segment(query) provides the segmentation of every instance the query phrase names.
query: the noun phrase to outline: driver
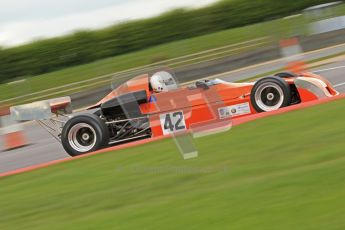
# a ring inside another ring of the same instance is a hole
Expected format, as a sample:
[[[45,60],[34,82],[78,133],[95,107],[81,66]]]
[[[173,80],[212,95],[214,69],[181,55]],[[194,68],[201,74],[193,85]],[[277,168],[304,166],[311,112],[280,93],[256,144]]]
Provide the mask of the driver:
[[[177,89],[178,88],[177,84],[175,80],[170,73],[163,71],[162,71],[154,74],[151,78],[150,83],[153,90],[153,92],[157,93],[166,92]]]

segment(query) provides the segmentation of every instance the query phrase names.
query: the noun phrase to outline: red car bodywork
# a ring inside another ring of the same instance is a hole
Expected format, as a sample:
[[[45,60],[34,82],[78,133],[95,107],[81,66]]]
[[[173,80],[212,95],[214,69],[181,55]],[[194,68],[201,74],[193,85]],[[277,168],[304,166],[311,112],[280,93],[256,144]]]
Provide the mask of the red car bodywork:
[[[147,102],[138,105],[142,114],[149,117],[150,125],[153,137],[172,134],[177,131],[172,129],[170,133],[164,126],[164,116],[169,113],[178,115],[182,113],[180,124],[181,130],[204,131],[225,127],[231,125],[231,117],[242,117],[258,113],[252,105],[250,94],[256,82],[244,83],[233,83],[218,81],[217,84],[211,85],[206,89],[202,88],[184,86],[168,92],[155,93],[150,90],[149,75],[143,75],[127,82],[113,91],[97,104],[90,108],[95,108],[105,102],[124,94],[145,90],[147,95]],[[308,82],[319,88],[326,98],[338,95],[338,93],[327,80],[320,76],[312,73],[302,73],[297,76],[300,81]],[[303,103],[319,99],[319,95],[317,95],[309,89],[298,87],[297,88],[300,99],[299,103]],[[290,85],[296,84],[296,77],[285,77],[284,80]],[[224,112],[229,114],[221,114],[223,108],[230,108]]]

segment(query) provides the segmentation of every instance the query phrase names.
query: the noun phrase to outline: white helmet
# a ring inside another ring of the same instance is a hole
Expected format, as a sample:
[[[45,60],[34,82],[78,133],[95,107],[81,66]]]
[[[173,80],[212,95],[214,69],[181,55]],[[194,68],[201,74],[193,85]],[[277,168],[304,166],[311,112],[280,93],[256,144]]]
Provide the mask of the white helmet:
[[[152,88],[154,92],[166,92],[170,90],[173,90],[178,88],[177,84],[175,80],[170,73],[163,71],[162,71],[154,74],[151,78],[150,83]]]

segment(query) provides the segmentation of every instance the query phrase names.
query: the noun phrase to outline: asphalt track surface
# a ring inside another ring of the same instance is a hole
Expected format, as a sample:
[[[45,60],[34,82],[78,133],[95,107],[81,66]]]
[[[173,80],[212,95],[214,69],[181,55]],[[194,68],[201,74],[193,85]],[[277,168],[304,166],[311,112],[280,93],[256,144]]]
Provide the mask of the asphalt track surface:
[[[9,151],[0,151],[0,173],[3,173],[27,167],[49,162],[51,161],[64,159],[69,157],[65,152],[60,143],[48,134],[45,130],[35,123],[30,123],[25,125],[25,130],[24,128],[25,135],[29,144],[22,148]],[[330,80],[339,92],[345,93],[345,61],[339,61],[341,62],[333,63],[312,70],[315,71],[328,69],[320,74]],[[282,62],[273,62],[263,65],[258,65],[252,68],[246,69],[239,71],[229,73],[225,73],[218,77],[228,81],[236,81],[281,68]],[[0,137],[0,146],[3,146],[3,139]]]

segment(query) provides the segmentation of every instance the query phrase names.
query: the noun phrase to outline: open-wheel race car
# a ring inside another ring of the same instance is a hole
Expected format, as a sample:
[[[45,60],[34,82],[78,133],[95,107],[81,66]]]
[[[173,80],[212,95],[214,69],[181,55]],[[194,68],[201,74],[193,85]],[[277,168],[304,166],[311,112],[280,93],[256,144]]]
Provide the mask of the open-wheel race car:
[[[108,146],[141,139],[170,135],[210,127],[208,124],[216,124],[223,126],[225,121],[231,124],[231,118],[247,116],[258,113],[276,110],[281,108],[322,98],[335,96],[339,94],[327,80],[320,76],[309,72],[297,74],[285,73],[280,73],[270,77],[263,78],[255,82],[243,83],[233,83],[218,79],[210,80],[199,80],[190,85],[179,86],[173,75],[166,71],[160,71],[153,74],[147,74],[131,79],[113,91],[98,103],[92,106],[83,112],[71,113],[71,101],[69,97],[32,103],[25,105],[11,107],[11,114],[14,120],[36,120],[52,134],[61,143],[68,154],[72,156],[77,156],[104,148]]]

